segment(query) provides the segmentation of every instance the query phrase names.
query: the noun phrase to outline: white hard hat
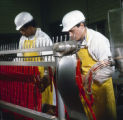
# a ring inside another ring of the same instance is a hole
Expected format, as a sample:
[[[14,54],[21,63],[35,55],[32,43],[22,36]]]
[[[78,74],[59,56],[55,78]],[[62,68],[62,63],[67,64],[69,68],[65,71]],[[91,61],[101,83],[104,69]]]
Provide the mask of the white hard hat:
[[[62,21],[62,25],[63,27],[62,32],[67,32],[73,27],[81,22],[85,22],[85,17],[82,12],[78,10],[73,10],[75,11],[72,11],[68,13],[63,17]]]
[[[30,13],[26,12],[22,12],[18,14],[15,18],[14,22],[16,26],[16,30],[18,30],[24,25],[29,22],[33,20],[33,17]]]

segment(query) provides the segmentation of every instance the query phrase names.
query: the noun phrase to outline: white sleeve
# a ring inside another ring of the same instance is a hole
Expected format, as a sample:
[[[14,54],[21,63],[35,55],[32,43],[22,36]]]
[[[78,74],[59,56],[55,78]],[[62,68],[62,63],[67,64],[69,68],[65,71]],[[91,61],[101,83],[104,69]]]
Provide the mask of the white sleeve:
[[[43,32],[42,31],[38,37],[37,41],[37,45],[35,46],[39,46],[41,47],[44,46],[42,47],[48,46],[52,46],[52,41],[48,35],[45,33]],[[40,52],[40,55],[48,55],[53,53],[53,51],[44,51]],[[44,61],[54,61],[54,57],[51,56],[47,57],[48,56],[44,57]]]
[[[52,46],[52,41],[48,35],[45,40],[46,43],[44,44],[47,46]],[[55,58],[52,56],[47,56],[49,57],[45,57],[44,60],[45,61],[55,61]],[[41,54],[46,54],[44,55],[49,54],[53,54],[53,51],[45,51]]]
[[[43,46],[43,47],[47,46],[51,46],[52,45],[52,41],[49,36],[45,33],[44,32],[40,32],[39,36],[37,37],[36,46],[41,46],[39,47]]]
[[[22,49],[23,47],[24,42],[24,38],[23,35],[20,39],[19,44],[19,49]],[[21,53],[17,53],[18,58],[19,56],[23,56],[23,54]]]
[[[94,40],[94,41],[92,45],[92,53],[95,57],[97,61],[101,61],[107,59],[108,59],[109,56],[111,56],[110,45],[108,39],[101,35],[97,36]]]
[[[92,45],[94,46],[91,46],[91,51],[93,55],[96,59],[98,61],[108,60],[108,57],[111,56],[110,46],[109,42],[107,38],[100,34],[99,34],[95,37],[94,37]],[[96,74],[94,78],[96,80],[100,82],[101,83],[102,83],[108,79],[108,78],[112,76],[112,74],[114,71],[113,67],[109,66],[108,66],[104,68],[99,70]]]
[[[105,82],[108,78],[112,77],[112,75],[114,72],[114,67],[108,66],[102,69],[96,73],[93,79],[99,82],[100,83],[101,83]]]

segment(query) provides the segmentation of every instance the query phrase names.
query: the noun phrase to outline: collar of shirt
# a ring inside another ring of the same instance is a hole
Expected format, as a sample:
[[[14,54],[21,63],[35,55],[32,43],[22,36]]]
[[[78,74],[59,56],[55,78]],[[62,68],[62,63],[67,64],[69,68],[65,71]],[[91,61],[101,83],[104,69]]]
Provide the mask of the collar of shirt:
[[[80,40],[76,43],[81,47],[79,48],[83,48],[87,47],[87,41],[85,36],[83,40]]]

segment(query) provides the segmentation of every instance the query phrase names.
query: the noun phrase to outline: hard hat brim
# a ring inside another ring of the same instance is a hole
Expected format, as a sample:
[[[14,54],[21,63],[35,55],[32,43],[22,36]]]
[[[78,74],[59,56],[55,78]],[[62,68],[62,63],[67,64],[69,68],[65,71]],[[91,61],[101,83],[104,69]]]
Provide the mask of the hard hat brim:
[[[69,32],[70,29],[73,29],[71,28],[75,26],[71,26],[69,27],[64,27],[62,30],[62,32]]]
[[[62,32],[68,32],[70,30],[66,28],[64,28],[63,27]]]
[[[16,28],[17,31],[20,30],[21,26],[17,27]]]

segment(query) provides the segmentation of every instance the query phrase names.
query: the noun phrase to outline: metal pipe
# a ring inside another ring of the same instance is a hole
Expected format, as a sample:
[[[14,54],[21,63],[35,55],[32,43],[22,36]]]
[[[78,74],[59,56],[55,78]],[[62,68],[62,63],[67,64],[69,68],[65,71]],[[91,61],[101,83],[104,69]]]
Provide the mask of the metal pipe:
[[[58,104],[58,120],[65,120],[65,113],[64,104],[59,92],[57,88],[57,94],[58,98],[57,96]],[[58,72],[56,67],[56,86],[57,84],[58,80],[57,82],[58,78]],[[58,57],[55,58],[56,66],[57,67],[58,67],[58,63],[59,59]],[[57,57],[57,52],[56,55]]]
[[[9,50],[4,50],[0,51],[0,55],[5,54],[11,54],[18,53],[31,52],[37,52],[48,51],[52,51],[52,46],[48,46],[48,47],[34,48],[23,49]]]
[[[55,66],[56,65],[55,62],[44,62],[46,61],[42,62],[44,61],[40,62],[36,62],[30,61],[31,62],[27,61],[18,61],[16,58],[15,61],[0,61],[0,65],[4,65],[17,66]]]
[[[32,118],[36,120],[56,120],[58,119],[54,116],[53,116],[43,113],[30,109],[20,106],[5,102],[0,100],[0,108],[3,108],[11,111],[14,112],[18,113],[27,117]]]
[[[58,91],[58,119],[61,120],[65,120],[65,113],[64,104],[60,94],[58,90],[57,93]]]

